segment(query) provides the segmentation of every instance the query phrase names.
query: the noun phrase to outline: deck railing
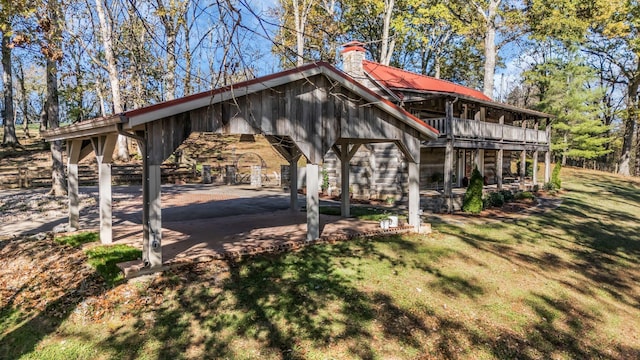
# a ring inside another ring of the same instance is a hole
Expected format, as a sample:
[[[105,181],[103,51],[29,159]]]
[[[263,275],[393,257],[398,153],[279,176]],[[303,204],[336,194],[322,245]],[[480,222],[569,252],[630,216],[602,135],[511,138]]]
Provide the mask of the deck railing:
[[[451,131],[455,137],[460,138],[487,140],[501,140],[513,142],[522,142],[544,144],[549,142],[546,131],[531,129],[526,129],[519,127],[459,118],[452,118]],[[435,128],[440,132],[440,136],[447,136],[446,118],[424,119],[427,124]]]

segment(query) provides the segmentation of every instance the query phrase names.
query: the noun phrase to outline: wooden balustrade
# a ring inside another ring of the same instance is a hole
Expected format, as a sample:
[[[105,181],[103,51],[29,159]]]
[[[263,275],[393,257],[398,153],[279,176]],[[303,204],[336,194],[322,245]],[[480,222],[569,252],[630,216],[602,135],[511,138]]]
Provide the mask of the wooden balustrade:
[[[466,119],[454,118],[451,125],[452,132],[455,137],[460,138],[487,140],[501,140],[515,142],[523,142],[530,143],[547,144],[549,141],[547,133],[544,131],[532,129],[524,129],[520,127],[499,124]],[[446,118],[435,118],[433,119],[424,119],[425,122],[439,131],[441,136],[447,136]]]

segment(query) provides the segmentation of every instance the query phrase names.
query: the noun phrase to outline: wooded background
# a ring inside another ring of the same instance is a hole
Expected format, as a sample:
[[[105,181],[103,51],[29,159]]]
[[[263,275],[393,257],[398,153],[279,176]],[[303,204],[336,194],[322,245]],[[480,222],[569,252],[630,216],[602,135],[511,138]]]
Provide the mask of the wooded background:
[[[640,77],[640,4],[631,0],[396,0],[285,0],[273,1],[229,0],[55,0],[0,0],[0,21],[2,65],[2,85],[1,120],[4,127],[3,146],[20,147],[15,131],[28,131],[27,123],[39,123],[41,130],[116,113],[226,85],[321,59],[339,65],[341,45],[354,39],[364,43],[370,60],[478,88],[497,101],[547,112],[556,116],[552,122],[554,158],[564,164],[588,167],[630,175],[640,176],[640,130],[637,125]],[[61,142],[51,143],[55,168],[62,169]],[[117,159],[128,160],[127,146],[117,149]]]

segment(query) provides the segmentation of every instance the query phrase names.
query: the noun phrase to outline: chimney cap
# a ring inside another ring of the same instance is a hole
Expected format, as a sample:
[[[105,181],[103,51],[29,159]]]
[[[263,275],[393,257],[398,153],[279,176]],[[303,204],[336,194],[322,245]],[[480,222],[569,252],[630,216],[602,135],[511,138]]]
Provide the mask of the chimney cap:
[[[343,49],[340,53],[345,53],[353,51],[366,52],[366,49],[363,47],[365,44],[359,41],[351,41],[342,45]]]

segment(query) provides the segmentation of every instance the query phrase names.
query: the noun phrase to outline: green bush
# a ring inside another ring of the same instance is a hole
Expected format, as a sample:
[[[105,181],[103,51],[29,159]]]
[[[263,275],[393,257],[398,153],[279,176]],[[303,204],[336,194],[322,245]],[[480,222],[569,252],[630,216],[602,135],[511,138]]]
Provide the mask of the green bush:
[[[483,203],[482,194],[483,186],[484,182],[482,176],[476,167],[474,168],[469,184],[464,196],[462,208],[464,212],[468,212],[473,214],[477,214],[481,212],[483,208]]]
[[[487,197],[484,202],[484,206],[485,208],[494,207],[501,207],[505,204],[505,199],[501,192],[491,192]]]
[[[518,192],[515,196],[515,199],[518,200],[533,199],[535,198],[532,192],[526,191],[522,192]]]
[[[554,188],[557,189],[561,189],[562,186],[560,177],[560,173],[562,165],[558,162],[555,166],[552,172],[551,182]]]
[[[503,198],[505,203],[508,203],[513,201],[514,199],[514,195],[512,191],[510,190],[504,189],[500,191],[500,195],[501,194]]]
[[[548,192],[553,191],[554,189],[554,187],[552,183],[550,182],[548,182],[543,185],[543,190],[544,190]]]

